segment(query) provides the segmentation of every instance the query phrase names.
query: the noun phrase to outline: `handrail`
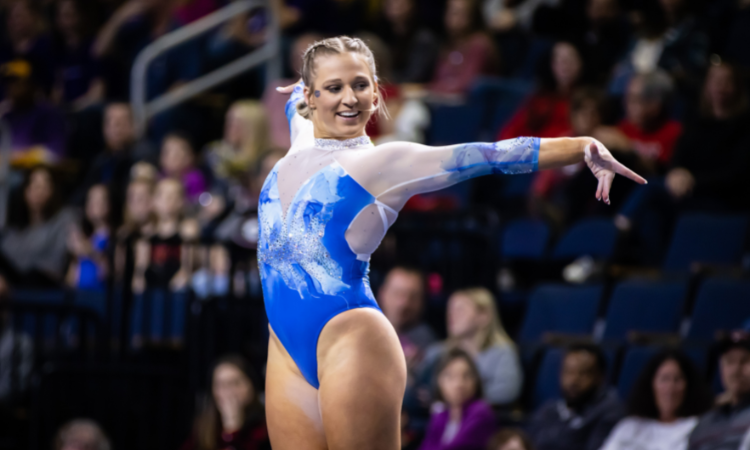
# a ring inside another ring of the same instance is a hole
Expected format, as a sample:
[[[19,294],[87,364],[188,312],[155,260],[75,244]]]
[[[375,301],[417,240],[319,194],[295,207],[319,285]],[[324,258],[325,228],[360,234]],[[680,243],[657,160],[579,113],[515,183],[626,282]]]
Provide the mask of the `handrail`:
[[[245,72],[269,60],[267,71],[267,79],[272,80],[280,77],[280,63],[278,59],[280,51],[280,43],[278,19],[270,1],[256,0],[238,0],[215,12],[188,25],[182,27],[156,40],[141,51],[136,58],[131,73],[131,100],[137,136],[142,136],[146,129],[148,120],[155,115],[181,103],[205,91]],[[148,102],[146,98],[146,77],[148,67],[153,60],[168,50],[200,35],[235,17],[258,7],[266,7],[270,21],[267,30],[267,40],[260,48],[228,64],[183,85],[178,88],[163,94]]]
[[[11,146],[12,136],[10,126],[4,120],[0,119],[0,230],[6,226],[8,198],[9,194],[9,169],[12,150]]]

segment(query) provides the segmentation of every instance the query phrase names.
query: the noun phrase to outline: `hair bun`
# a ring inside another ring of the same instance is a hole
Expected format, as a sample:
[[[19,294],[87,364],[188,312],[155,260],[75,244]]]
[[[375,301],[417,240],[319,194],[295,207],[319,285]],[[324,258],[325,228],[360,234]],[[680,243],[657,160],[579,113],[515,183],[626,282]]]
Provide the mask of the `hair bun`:
[[[309,106],[306,101],[301,101],[296,104],[297,111],[302,117],[306,119],[310,119],[312,115],[312,110]]]

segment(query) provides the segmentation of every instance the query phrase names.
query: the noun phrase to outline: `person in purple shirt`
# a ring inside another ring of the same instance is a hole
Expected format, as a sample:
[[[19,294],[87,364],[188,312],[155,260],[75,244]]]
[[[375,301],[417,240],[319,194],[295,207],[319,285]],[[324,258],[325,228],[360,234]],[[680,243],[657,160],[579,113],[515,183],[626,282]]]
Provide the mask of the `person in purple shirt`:
[[[420,450],[484,450],[496,427],[494,415],[490,406],[482,400],[482,385],[478,370],[471,356],[466,352],[458,348],[454,348],[447,351],[438,365],[436,373],[435,394],[440,403],[435,406]]]

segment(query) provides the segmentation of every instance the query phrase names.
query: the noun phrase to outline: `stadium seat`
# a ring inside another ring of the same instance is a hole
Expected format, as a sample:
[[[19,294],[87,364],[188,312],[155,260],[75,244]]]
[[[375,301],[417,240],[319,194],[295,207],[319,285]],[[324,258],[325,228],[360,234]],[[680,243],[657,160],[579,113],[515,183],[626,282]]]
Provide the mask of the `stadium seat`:
[[[521,104],[531,93],[534,85],[524,80],[514,80],[488,77],[477,80],[472,87],[469,94],[470,101],[481,113],[481,121],[478,131],[478,139],[482,141],[495,141],[499,131],[513,115]]]
[[[142,294],[134,295],[131,313],[130,332],[131,342],[134,337],[142,338],[146,342],[150,341],[159,342],[165,339],[176,341],[184,341],[187,316],[187,309],[189,301],[189,294],[185,292],[171,292],[161,289],[150,289]]]
[[[534,290],[529,299],[527,311],[518,340],[527,342],[539,340],[545,332],[555,332],[577,334],[591,334],[596,319],[602,293],[602,286],[583,286],[543,285]]]
[[[714,339],[717,330],[728,330],[740,328],[745,321],[750,317],[750,281],[746,280],[724,279],[715,278],[706,280],[699,289],[696,298],[689,329],[685,338],[690,341],[701,341],[708,342]]]
[[[64,290],[56,290],[19,289],[11,291],[10,298],[11,302],[22,304],[37,304],[62,305],[66,302],[67,294]],[[27,314],[23,314],[13,318],[15,328],[33,337],[39,331],[46,340],[52,339],[55,336],[57,327],[61,325],[58,322],[58,318],[51,314],[44,317],[41,321],[41,330],[37,331],[36,326],[36,319],[33,315]]]
[[[532,409],[535,410],[547,401],[559,397],[560,393],[559,381],[560,377],[560,370],[564,353],[563,349],[555,348],[550,348],[545,353],[542,359],[537,372],[532,395]]]
[[[660,349],[653,347],[632,347],[625,354],[619,375],[617,385],[617,389],[621,399],[627,399],[633,386],[640,375],[646,364]]]
[[[500,253],[502,260],[523,259],[537,260],[543,257],[548,244],[550,233],[549,227],[544,221],[529,219],[516,219],[508,223],[502,231]]]
[[[603,336],[604,341],[624,340],[627,336],[628,331],[663,332],[667,333],[678,332],[686,293],[685,283],[672,282],[628,281],[617,285],[611,297],[606,317],[606,326]]]
[[[692,214],[682,216],[676,225],[668,253],[663,264],[663,269],[669,271],[687,271],[693,262],[728,265],[735,265],[740,263],[744,249],[750,218],[745,215],[726,215]]]
[[[602,259],[607,260],[612,258],[614,254],[618,237],[618,232],[611,219],[605,218],[593,218],[582,220],[573,225],[564,235],[557,244],[554,249],[552,255],[552,259],[559,260],[570,259],[588,255],[598,259]]]

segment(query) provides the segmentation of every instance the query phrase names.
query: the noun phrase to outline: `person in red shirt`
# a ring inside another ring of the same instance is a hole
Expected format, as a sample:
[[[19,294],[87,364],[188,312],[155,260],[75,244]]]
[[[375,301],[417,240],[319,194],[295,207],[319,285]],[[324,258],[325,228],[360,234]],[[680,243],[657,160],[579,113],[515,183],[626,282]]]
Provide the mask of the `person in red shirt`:
[[[672,93],[672,81],[666,73],[659,71],[635,76],[629,83],[625,99],[626,117],[615,127],[601,127],[593,136],[615,151],[632,154],[637,158],[643,172],[654,174],[663,174],[670,161],[676,143],[682,132],[682,125],[669,117],[669,99]]]
[[[570,97],[573,91],[581,81],[583,77],[583,61],[580,53],[575,46],[568,42],[561,41],[555,44],[552,49],[549,67],[545,69],[540,81],[542,86],[520,107],[509,121],[499,132],[497,139],[500,140],[530,135],[549,138],[567,136],[570,131]]]
[[[270,450],[270,443],[267,430],[264,409],[253,381],[255,377],[249,364],[243,357],[236,355],[229,355],[218,360],[213,369],[211,393],[195,422],[191,436],[182,446],[180,450]]]

